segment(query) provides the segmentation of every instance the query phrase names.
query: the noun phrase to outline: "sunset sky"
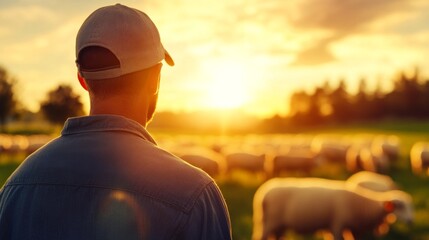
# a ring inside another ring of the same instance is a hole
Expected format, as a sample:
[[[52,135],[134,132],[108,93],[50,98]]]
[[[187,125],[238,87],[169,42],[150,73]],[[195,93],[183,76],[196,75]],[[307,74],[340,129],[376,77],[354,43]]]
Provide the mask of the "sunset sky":
[[[334,87],[342,77],[346,80],[350,91],[354,91],[360,79],[365,76],[369,88],[373,89],[378,83],[387,90],[392,86],[391,80],[400,70],[411,71],[416,66],[420,68],[422,75],[429,77],[429,1],[423,0],[202,0],[151,0],[137,1],[130,0],[119,2],[147,13],[158,27],[164,45],[177,64],[173,68],[164,64],[158,110],[187,111],[215,108],[231,108],[264,117],[278,113],[284,115],[288,110],[288,100],[291,93],[301,89],[310,90],[328,79]],[[17,80],[16,93],[23,104],[32,110],[36,110],[48,91],[53,89],[60,83],[70,84],[80,94],[88,109],[88,99],[76,80],[75,55],[75,36],[81,24],[89,14],[99,7],[116,3],[119,1],[83,0],[1,0],[0,5],[0,65],[6,68]]]

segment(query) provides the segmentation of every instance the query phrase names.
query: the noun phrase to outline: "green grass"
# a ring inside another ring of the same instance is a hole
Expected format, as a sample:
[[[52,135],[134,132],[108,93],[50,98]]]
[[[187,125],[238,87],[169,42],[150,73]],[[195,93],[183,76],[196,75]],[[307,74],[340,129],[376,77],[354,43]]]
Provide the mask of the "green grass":
[[[429,239],[429,177],[421,176],[416,176],[412,174],[409,162],[409,152],[412,145],[417,141],[429,141],[429,123],[422,122],[417,124],[407,123],[391,123],[366,125],[358,126],[360,125],[322,129],[310,134],[324,133],[347,134],[358,134],[362,133],[377,134],[394,134],[400,137],[401,141],[400,158],[393,166],[389,174],[398,184],[403,190],[409,193],[413,196],[415,211],[415,224],[411,227],[398,223],[393,224],[388,234],[378,239],[389,240],[407,239],[418,240],[424,240]],[[231,176],[216,179],[225,197],[230,213],[233,230],[233,236],[235,240],[250,239],[252,231],[252,203],[253,195],[258,187],[263,181],[263,177],[241,172],[236,172]],[[326,166],[321,170],[313,174],[318,177],[325,177],[335,179],[345,179],[348,174],[345,170],[336,166]],[[0,186],[4,183],[7,178],[14,170],[18,165],[19,160],[15,159],[3,160],[0,156]],[[310,240],[321,239],[321,236],[300,236],[293,233],[288,233],[288,239]]]
[[[0,166],[0,186],[3,186],[7,179],[19,165],[19,163],[17,162],[9,162],[7,163],[2,163]]]
[[[233,181],[230,180],[219,183],[220,187],[226,199],[231,218],[231,223],[233,227],[233,238],[237,240],[243,239],[250,239],[252,231],[252,201],[248,201],[253,198],[253,196],[259,184],[251,183],[252,184],[244,183],[237,181]]]
[[[48,122],[39,120],[38,121],[24,122],[26,121],[8,123],[5,127],[5,133],[10,134],[28,135],[37,134],[59,134],[62,128],[62,125],[53,125]]]

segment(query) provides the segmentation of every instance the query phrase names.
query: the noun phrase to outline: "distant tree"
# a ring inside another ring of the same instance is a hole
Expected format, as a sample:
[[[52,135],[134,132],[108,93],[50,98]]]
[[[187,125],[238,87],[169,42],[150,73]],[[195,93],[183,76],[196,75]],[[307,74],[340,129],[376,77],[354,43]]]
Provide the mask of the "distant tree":
[[[83,114],[83,104],[81,103],[79,95],[75,94],[70,86],[66,85],[60,85],[55,89],[49,92],[48,91],[47,99],[41,103],[41,110],[47,120],[55,124],[61,124],[69,117],[78,116]]]
[[[350,120],[351,120],[352,116],[351,115],[351,110],[350,97],[346,90],[346,87],[345,80],[340,80],[338,87],[332,91],[329,97],[331,104],[333,112],[333,118],[340,122],[346,122]]]
[[[293,123],[296,124],[300,125],[304,125],[308,123],[308,115],[311,102],[310,96],[304,91],[299,91],[294,93],[293,93],[290,100],[290,117]]]
[[[13,89],[15,84],[15,79],[12,78],[9,74],[6,69],[0,66],[0,131],[3,132],[5,131],[5,127],[6,119],[14,113],[14,111],[16,103],[15,97]]]
[[[309,94],[304,91],[299,91],[292,94],[290,101],[290,117],[291,123],[298,125],[319,125],[327,122],[332,114],[333,110],[329,96],[332,90],[327,79],[321,86],[314,89],[313,93]]]
[[[313,93],[309,98],[310,100],[308,112],[307,114],[309,119],[308,120],[310,124],[314,125],[318,125],[322,123],[323,123],[323,115],[328,115],[329,113],[330,112],[326,112],[325,107],[326,103],[326,95],[324,91],[324,88],[318,87],[317,86]]]
[[[422,96],[422,87],[420,86],[418,73],[418,69],[416,69],[414,75],[410,77],[406,78],[406,80],[401,87],[403,98],[407,105],[407,115],[413,117],[421,117],[422,115],[422,110],[420,104]]]
[[[386,102],[386,93],[382,91],[381,83],[379,80],[376,85],[376,87],[374,91],[369,97],[368,110],[369,108],[369,119],[372,120],[380,120],[384,118],[392,116],[391,115],[391,114],[387,108],[388,108]]]
[[[298,91],[294,93],[293,93],[290,99],[290,115],[293,116],[300,114],[307,113],[309,108],[309,100],[310,102],[309,95],[304,91]]]
[[[422,97],[421,101],[420,105],[421,104],[423,110],[423,114],[425,118],[429,118],[429,79],[425,81],[422,87],[423,89]]]
[[[367,120],[370,116],[371,112],[369,94],[368,96],[366,81],[363,77],[359,83],[358,90],[357,94],[354,97],[353,108],[354,112],[354,116],[356,120]]]

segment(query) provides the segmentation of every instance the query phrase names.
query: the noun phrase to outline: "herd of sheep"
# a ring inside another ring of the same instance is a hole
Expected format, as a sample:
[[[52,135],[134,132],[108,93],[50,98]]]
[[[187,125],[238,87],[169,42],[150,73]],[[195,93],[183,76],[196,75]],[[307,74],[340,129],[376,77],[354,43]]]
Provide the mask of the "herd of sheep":
[[[311,171],[328,163],[343,166],[351,173],[357,172],[362,170],[380,173],[386,173],[394,161],[399,157],[400,149],[400,139],[394,135],[387,136],[383,135],[375,136],[368,135],[356,136],[322,135],[315,136],[295,135],[287,135],[283,136],[274,136],[269,139],[256,136],[244,140],[231,138],[223,141],[218,141],[218,139],[203,141],[192,138],[178,138],[170,139],[162,136],[159,145],[169,150],[191,164],[202,169],[214,177],[218,175],[227,174],[235,170],[240,170],[255,173],[263,173],[268,178],[284,175],[291,172],[310,175]],[[21,153],[30,154],[53,138],[47,135],[12,135],[0,134],[0,154],[12,154]],[[411,148],[409,157],[412,170],[415,174],[428,174],[429,164],[429,142],[416,142]]]
[[[398,187],[387,174],[391,166],[400,156],[400,138],[392,135],[367,135],[345,136],[324,134],[316,136],[296,135],[249,136],[245,137],[213,138],[186,136],[179,137],[157,136],[158,144],[190,164],[203,170],[215,178],[222,176],[228,177],[233,171],[245,171],[251,174],[263,175],[264,182],[256,191],[253,201],[253,239],[279,239],[289,230],[298,233],[315,233],[322,230],[336,240],[341,239],[348,234],[357,239],[367,233],[383,234],[387,232],[391,223],[396,220],[408,223],[413,220],[413,208],[412,197]],[[0,155],[21,153],[30,154],[52,139],[50,136],[38,135],[31,136],[9,135],[0,135]],[[414,174],[427,175],[429,167],[429,142],[416,142],[409,151],[410,166]],[[351,174],[347,180],[333,180],[311,177],[313,171],[327,164],[340,166]]]
[[[348,236],[354,239],[361,239],[369,234],[382,235],[389,231],[389,225],[397,220],[408,224],[414,220],[413,199],[409,194],[399,188],[388,174],[391,167],[400,157],[400,139],[396,136],[362,136],[350,137],[327,135],[321,135],[313,137],[299,135],[287,139],[280,137],[271,141],[257,137],[246,139],[230,139],[224,142],[214,144],[208,140],[201,139],[194,141],[184,138],[177,142],[173,142],[163,138],[159,143],[189,163],[202,169],[213,176],[228,175],[237,170],[244,171],[254,174],[263,173],[265,181],[256,191],[253,201],[253,232],[252,239],[281,239],[288,230],[297,233],[316,233],[321,231],[331,239],[338,240]],[[411,148],[409,158],[414,173],[419,174],[426,172],[429,165],[429,143],[418,142]],[[347,180],[334,180],[312,177],[312,171],[327,164],[334,164],[342,167],[352,175]]]
[[[32,153],[45,144],[50,141],[53,137],[49,135],[41,135],[43,134],[37,135],[14,135],[0,134],[0,155],[9,155],[20,154],[24,153],[24,154],[28,155]]]
[[[239,138],[232,138],[222,141],[206,139],[182,138],[161,138],[160,145],[191,164],[202,169],[214,177],[221,175],[227,175],[236,170],[244,171],[252,173],[261,173],[267,178],[299,174],[305,176],[311,176],[311,172],[329,164],[337,165],[344,168],[350,173],[361,171],[369,171],[383,174],[388,173],[391,167],[400,156],[400,139],[393,135],[361,135],[353,136],[327,135],[314,136],[296,135],[274,136],[270,139],[256,136],[245,139]],[[417,142],[410,151],[410,163],[415,174],[427,174],[429,166],[429,143]]]

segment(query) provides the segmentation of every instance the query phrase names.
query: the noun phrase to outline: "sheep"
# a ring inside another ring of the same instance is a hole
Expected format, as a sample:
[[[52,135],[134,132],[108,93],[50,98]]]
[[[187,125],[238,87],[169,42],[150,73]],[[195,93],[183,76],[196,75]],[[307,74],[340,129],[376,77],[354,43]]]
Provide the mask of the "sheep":
[[[170,152],[177,156],[186,162],[192,165],[201,169],[213,177],[219,175],[223,174],[226,170],[226,163],[223,155],[215,151],[208,147],[200,146],[187,146],[189,147],[174,148],[174,147],[170,149]]]
[[[267,172],[271,172],[271,176],[278,176],[282,171],[295,172],[302,172],[309,176],[311,170],[321,165],[323,159],[318,155],[310,151],[289,151],[288,153],[275,156],[271,160],[269,166],[266,166]]]
[[[396,135],[384,136],[382,135],[375,138],[372,143],[371,150],[377,155],[385,155],[388,159],[390,161],[394,161],[398,159],[400,154],[400,148],[399,150],[400,141],[399,137],[395,136]]]
[[[417,175],[424,173],[428,174],[429,172],[429,142],[418,142],[414,143],[410,151],[410,160],[413,173]]]
[[[200,155],[192,154],[185,154],[180,156],[180,158],[192,165],[201,169],[211,176],[213,177],[218,175],[222,173],[223,171],[223,167],[222,160],[218,158],[218,159]]]
[[[356,145],[352,145],[347,151],[346,156],[346,168],[349,172],[354,173],[363,170],[364,168],[362,161],[360,157],[360,154],[362,150],[362,147]]]
[[[339,163],[345,163],[346,159],[347,150],[350,148],[350,144],[345,142],[339,142],[330,140],[330,141],[322,139],[320,137],[314,139],[311,146],[312,151],[319,154],[324,157],[329,161]]]
[[[11,148],[12,144],[12,137],[9,135],[4,134],[0,134],[0,149],[2,152],[6,152]]]
[[[20,135],[0,135],[0,144],[2,149],[5,153],[14,154],[18,153],[23,152],[25,151],[29,144],[28,138],[26,136]]]
[[[227,166],[227,172],[230,172],[229,173],[234,170],[244,170],[252,173],[256,173],[261,172],[265,173],[265,167],[264,169],[266,155],[264,154],[259,155],[243,152],[238,152],[234,153],[226,154],[225,158]]]
[[[363,187],[374,191],[381,192],[398,189],[395,183],[391,177],[386,175],[376,173],[368,171],[361,171],[354,174],[347,179],[346,182],[349,186],[354,187]]]
[[[399,220],[409,222],[413,221],[413,209],[411,196],[403,191],[395,190],[381,193],[361,188],[350,189],[344,181],[313,178],[300,179],[296,178],[276,178],[267,181],[258,188],[254,196],[253,207],[253,217],[254,225],[252,240],[267,239],[273,237],[280,239],[287,229],[292,230],[298,233],[314,233],[319,230],[327,230],[332,234],[335,240],[343,239],[343,231],[350,231],[351,235],[356,239],[370,231],[375,231],[380,224],[385,224],[386,217],[392,213],[396,215]]]
[[[361,149],[359,157],[364,170],[374,172],[381,173],[385,173],[389,170],[390,166],[390,162],[386,155],[372,152],[371,149],[369,149],[363,148],[365,149]]]
[[[28,155],[34,152],[47,143],[52,140],[52,137],[48,135],[32,135],[28,137],[28,145],[26,149],[25,150],[27,154]]]

